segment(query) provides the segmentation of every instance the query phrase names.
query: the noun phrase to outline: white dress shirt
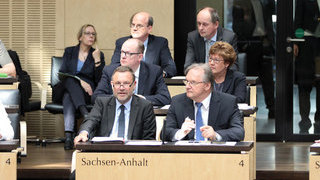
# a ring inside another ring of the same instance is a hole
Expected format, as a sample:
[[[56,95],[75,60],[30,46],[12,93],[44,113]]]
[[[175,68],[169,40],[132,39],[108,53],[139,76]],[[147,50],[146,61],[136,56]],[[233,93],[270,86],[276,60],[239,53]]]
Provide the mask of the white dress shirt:
[[[2,137],[0,140],[4,139],[5,140],[9,140],[13,138],[14,137],[14,133],[13,128],[12,128],[10,119],[8,118],[8,114],[6,113],[4,105],[0,102],[0,133]]]

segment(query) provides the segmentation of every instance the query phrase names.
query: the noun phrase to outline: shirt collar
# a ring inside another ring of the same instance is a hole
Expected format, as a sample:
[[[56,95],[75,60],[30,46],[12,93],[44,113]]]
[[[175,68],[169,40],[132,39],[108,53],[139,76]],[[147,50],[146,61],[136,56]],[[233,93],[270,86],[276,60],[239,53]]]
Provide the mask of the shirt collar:
[[[144,47],[146,50],[148,43],[148,36],[147,38],[144,42],[143,45],[144,43]]]
[[[131,96],[128,102],[122,105],[124,105],[125,106],[125,110],[126,108],[129,112],[130,110],[132,100],[132,96]],[[116,99],[116,109],[118,109],[122,104]]]
[[[216,42],[217,38],[217,33],[209,40],[215,42]],[[206,37],[205,39],[204,37],[204,41],[207,41]]]
[[[136,80],[136,82],[139,77],[140,67],[140,64],[137,69],[134,73]]]
[[[212,94],[211,92],[205,99],[201,102],[203,107],[207,110],[209,109],[210,102]],[[197,102],[193,101],[193,102],[196,107],[195,103]]]

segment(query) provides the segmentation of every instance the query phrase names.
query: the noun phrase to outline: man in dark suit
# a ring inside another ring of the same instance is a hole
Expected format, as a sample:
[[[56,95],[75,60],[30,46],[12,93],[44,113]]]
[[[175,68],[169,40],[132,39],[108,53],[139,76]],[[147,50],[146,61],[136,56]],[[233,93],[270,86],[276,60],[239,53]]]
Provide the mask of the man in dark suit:
[[[310,111],[310,94],[314,85],[316,88],[316,112],[314,116],[314,133],[320,133],[320,81],[315,79],[316,69],[316,59],[320,59],[319,47],[320,49],[320,14],[318,1],[304,0],[296,0],[295,23],[295,30],[299,28],[303,29],[305,33],[304,42],[296,43],[294,45],[294,54],[296,57],[295,65],[295,69],[296,81],[298,85],[299,95],[299,107],[301,119],[299,123],[300,133],[308,133],[309,129],[312,125],[309,117]]]
[[[176,67],[171,55],[170,51],[168,47],[168,41],[166,38],[152,35],[150,35],[153,25],[153,20],[152,16],[148,13],[144,12],[140,12],[133,15],[130,20],[131,36],[128,36],[120,38],[116,41],[116,47],[113,54],[112,59],[112,64],[120,62],[120,57],[122,44],[129,38],[135,38],[141,40],[144,44],[145,48],[143,61],[147,63],[158,65],[162,68],[163,72],[163,77],[171,77],[176,75]]]
[[[198,12],[197,17],[197,22],[198,30],[193,31],[189,33],[188,32],[187,49],[184,67],[185,69],[189,66],[194,63],[207,63],[209,58],[209,51],[211,46],[217,41],[223,41],[227,42],[232,45],[237,53],[237,39],[235,35],[232,31],[225,29],[219,26],[219,17],[218,12],[214,9],[210,7],[205,7]],[[237,70],[238,66],[237,61],[232,68]]]
[[[80,133],[74,140],[75,144],[80,141],[87,141],[89,136],[94,132],[94,136],[117,137],[122,137],[125,139],[155,139],[156,127],[155,116],[153,112],[153,108],[151,103],[133,94],[136,84],[134,73],[131,68],[124,66],[120,66],[113,72],[111,84],[113,89],[113,96],[105,97],[98,97],[93,108],[82,124],[79,131]]]
[[[242,123],[243,119],[238,109],[235,96],[219,92],[213,90],[213,83],[214,79],[210,67],[206,64],[193,64],[186,69],[186,93],[178,95],[173,98],[172,102],[167,114],[166,135],[166,139],[171,141],[195,139],[197,141],[208,139],[212,141],[241,141],[244,137],[244,129]]]
[[[275,4],[274,0],[234,0],[233,5],[233,31],[237,34],[238,40],[238,48],[239,52],[247,54],[247,76],[256,76],[258,75],[261,82],[265,98],[265,102],[266,106],[269,111],[268,116],[269,119],[275,119],[275,105],[274,90],[273,71],[274,45],[274,33],[272,21],[272,16],[275,12]]]
[[[127,66],[131,68],[135,73],[136,78],[137,82],[137,86],[135,90],[135,94],[139,95],[139,96],[151,101],[154,106],[161,106],[165,105],[170,104],[171,98],[167,87],[162,76],[162,71],[160,67],[156,65],[146,63],[142,61],[144,48],[143,44],[140,40],[131,38],[125,41],[122,46],[121,53],[121,59],[120,64],[113,64],[106,66],[103,70],[102,77],[97,87],[92,96],[93,103],[97,96],[103,96],[112,95],[112,88],[110,84],[112,72],[119,66]]]

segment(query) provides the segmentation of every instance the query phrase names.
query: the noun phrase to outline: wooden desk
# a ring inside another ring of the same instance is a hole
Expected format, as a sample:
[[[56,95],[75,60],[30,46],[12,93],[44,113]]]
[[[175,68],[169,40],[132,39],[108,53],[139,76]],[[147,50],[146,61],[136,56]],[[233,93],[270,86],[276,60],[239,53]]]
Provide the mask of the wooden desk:
[[[19,141],[0,141],[0,175],[1,179],[3,178],[7,180],[16,180],[17,178],[17,153],[15,152],[10,152],[15,149],[19,146]]]
[[[82,150],[77,154],[76,167],[76,174],[77,180],[88,179],[115,179],[119,180],[126,179],[134,180],[139,179],[151,179],[155,180],[174,179],[182,179],[186,180],[201,179],[213,179],[217,180],[234,179],[249,179],[249,155],[247,152],[251,150],[253,146],[253,142],[239,142],[234,146],[218,146],[193,144],[191,145],[174,145],[174,143],[168,143],[165,145],[127,145],[105,144],[92,144],[88,143],[81,143],[76,146],[76,150]]]
[[[18,87],[18,82],[17,78],[12,78],[13,77],[9,78],[0,78],[0,89],[17,89]]]
[[[319,180],[320,174],[320,143],[317,143],[318,146],[316,146],[316,144],[311,145],[310,147],[309,164],[309,180]]]

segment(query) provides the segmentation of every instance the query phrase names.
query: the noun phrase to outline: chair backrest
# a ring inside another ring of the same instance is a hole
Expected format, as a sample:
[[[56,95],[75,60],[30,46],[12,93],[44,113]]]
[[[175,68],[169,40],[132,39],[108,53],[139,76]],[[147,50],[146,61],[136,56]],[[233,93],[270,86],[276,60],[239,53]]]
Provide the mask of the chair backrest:
[[[20,102],[20,94],[18,89],[0,89],[0,100],[5,107],[19,106]],[[16,140],[19,136],[19,125],[20,119],[19,112],[15,112],[13,113],[8,113],[8,116],[11,121],[11,124],[13,128],[14,132],[14,137]]]
[[[51,87],[52,87],[60,82],[58,74],[60,68],[63,62],[63,61],[62,57],[59,57],[53,56],[51,60],[52,60],[51,63],[51,79],[50,83]]]
[[[239,71],[245,74],[246,76],[247,72],[247,57],[246,53],[240,53],[239,52],[238,57]]]

